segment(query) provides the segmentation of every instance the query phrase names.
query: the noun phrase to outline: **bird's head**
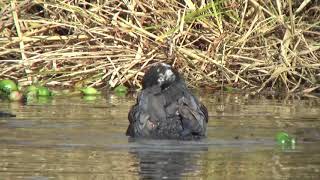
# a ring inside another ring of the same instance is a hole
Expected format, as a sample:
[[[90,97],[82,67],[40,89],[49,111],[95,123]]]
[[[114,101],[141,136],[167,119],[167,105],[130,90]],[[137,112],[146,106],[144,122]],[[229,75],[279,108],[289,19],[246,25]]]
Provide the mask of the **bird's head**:
[[[142,83],[143,89],[157,85],[161,87],[161,89],[165,89],[174,83],[180,81],[180,77],[177,71],[170,66],[170,65],[163,63],[159,63],[155,65],[154,65],[146,72],[142,81]]]

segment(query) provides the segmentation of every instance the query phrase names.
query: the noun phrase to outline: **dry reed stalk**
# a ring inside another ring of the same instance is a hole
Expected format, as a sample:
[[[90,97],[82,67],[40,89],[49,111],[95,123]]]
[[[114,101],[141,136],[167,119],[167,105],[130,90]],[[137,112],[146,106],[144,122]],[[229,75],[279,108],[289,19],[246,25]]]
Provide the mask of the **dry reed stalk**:
[[[34,1],[22,0],[3,4],[0,8],[0,78],[11,78],[19,81],[21,85],[36,83],[68,87],[88,85],[114,87],[119,84],[140,87],[140,82],[144,71],[152,64],[158,62],[165,62],[173,64],[185,77],[190,86],[205,86],[211,88],[217,88],[223,83],[227,86],[252,89],[258,92],[270,88],[289,92],[317,90],[320,80],[320,32],[320,8],[318,1],[302,0],[295,1],[289,0],[282,1],[232,0],[199,2],[187,0],[181,1],[153,1],[149,0],[139,1],[132,0],[122,1],[73,1],[69,0],[47,1],[40,0]]]

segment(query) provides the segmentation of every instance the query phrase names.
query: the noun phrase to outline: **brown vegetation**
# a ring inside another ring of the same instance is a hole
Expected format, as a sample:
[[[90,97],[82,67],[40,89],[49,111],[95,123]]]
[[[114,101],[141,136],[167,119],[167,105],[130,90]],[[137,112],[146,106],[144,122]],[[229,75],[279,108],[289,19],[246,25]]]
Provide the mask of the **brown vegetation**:
[[[218,1],[164,0],[160,1],[142,0],[121,0],[101,1],[85,0],[31,1],[27,0],[19,1],[12,1],[0,4],[0,78],[9,78],[18,80],[20,84],[25,85],[37,82],[48,85],[68,86],[77,86],[86,85],[101,86],[106,85],[113,87],[119,84],[125,84],[131,86],[140,86],[140,81],[144,71],[150,64],[157,62],[166,62],[172,64],[182,73],[189,84],[196,87],[203,86],[211,88],[219,87],[223,83],[233,87],[260,91],[267,88],[279,89],[290,92],[305,90],[310,91],[319,88],[320,70],[320,8],[318,0],[272,0],[268,1],[254,0],[222,0]]]

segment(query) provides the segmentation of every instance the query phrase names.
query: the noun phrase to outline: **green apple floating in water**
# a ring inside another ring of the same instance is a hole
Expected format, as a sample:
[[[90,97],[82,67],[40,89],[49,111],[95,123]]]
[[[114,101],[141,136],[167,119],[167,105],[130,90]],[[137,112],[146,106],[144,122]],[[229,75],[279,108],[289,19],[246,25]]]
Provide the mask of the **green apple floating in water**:
[[[40,87],[37,87],[37,94],[38,96],[42,96],[47,97],[52,95],[51,91],[46,87],[42,86],[38,86]]]
[[[127,94],[128,90],[128,88],[127,87],[123,85],[121,85],[117,86],[114,90],[115,94],[118,96],[123,97]]]
[[[8,97],[10,101],[19,101],[23,99],[23,97],[22,93],[21,93],[18,91],[12,91],[9,95]]]
[[[37,93],[38,89],[38,87],[34,85],[31,85],[26,88],[26,93],[31,93],[29,92]]]
[[[296,142],[295,138],[290,136],[288,133],[284,132],[280,132],[276,134],[276,140],[277,144],[284,146],[294,147],[296,143]]]
[[[83,95],[88,96],[93,96],[98,95],[101,93],[94,88],[92,87],[87,87],[80,90],[81,91]]]
[[[6,80],[0,80],[0,90],[6,93],[9,93],[13,91],[18,91],[18,87],[16,83],[13,81],[9,79],[4,79]]]

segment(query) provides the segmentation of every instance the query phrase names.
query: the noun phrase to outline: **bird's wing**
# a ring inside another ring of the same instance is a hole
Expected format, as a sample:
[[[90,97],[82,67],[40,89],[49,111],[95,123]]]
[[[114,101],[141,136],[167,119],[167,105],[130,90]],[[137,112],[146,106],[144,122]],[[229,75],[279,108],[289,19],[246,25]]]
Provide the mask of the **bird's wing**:
[[[146,136],[150,134],[157,127],[159,123],[162,119],[166,118],[166,114],[163,105],[164,107],[163,97],[160,95],[156,95],[151,91],[149,91],[154,89],[147,89],[140,94],[138,98],[139,99],[138,101],[130,110],[128,117],[130,123],[128,128],[127,133],[128,134],[132,136]]]
[[[152,129],[155,128],[155,124],[151,121],[151,116],[146,112],[138,108],[140,108],[136,103],[130,110],[128,116],[129,122],[129,126],[127,130],[126,135],[134,137],[140,136],[144,136],[149,135]]]
[[[207,124],[208,122],[209,116],[208,115],[208,111],[206,107],[201,103],[200,104],[200,109],[204,115],[204,117]]]
[[[204,134],[206,130],[206,122],[208,121],[206,108],[194,98],[195,97],[191,95],[186,97],[184,96],[178,100],[179,106],[178,110],[184,129],[188,131],[193,134],[204,135]]]

